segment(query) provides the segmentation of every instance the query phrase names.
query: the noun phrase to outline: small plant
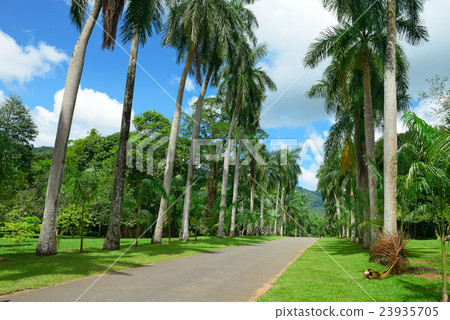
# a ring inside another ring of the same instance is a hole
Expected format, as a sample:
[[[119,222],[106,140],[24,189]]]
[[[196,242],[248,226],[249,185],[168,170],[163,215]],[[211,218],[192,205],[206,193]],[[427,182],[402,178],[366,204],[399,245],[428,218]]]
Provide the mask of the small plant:
[[[13,244],[13,249],[15,249],[16,244],[21,243],[33,235],[33,231],[34,225],[23,221],[19,222],[5,222],[3,228],[2,226],[1,231],[5,233],[3,238],[7,240]]]
[[[408,253],[405,247],[408,239],[402,239],[398,233],[392,234],[388,234],[380,232],[376,240],[372,246],[370,252],[370,261],[377,261],[382,264],[388,266],[392,266],[390,273],[394,275],[398,275],[402,273],[408,269]]]

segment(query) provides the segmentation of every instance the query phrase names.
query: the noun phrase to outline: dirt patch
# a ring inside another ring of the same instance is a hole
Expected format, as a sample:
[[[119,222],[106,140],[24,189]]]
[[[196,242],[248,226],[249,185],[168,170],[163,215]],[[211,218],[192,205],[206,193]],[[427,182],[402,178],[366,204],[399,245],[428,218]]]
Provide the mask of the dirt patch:
[[[441,270],[427,267],[410,267],[408,271],[411,273],[427,273],[440,274],[441,272]]]
[[[6,264],[8,261],[4,259],[0,259],[0,264]]]
[[[430,265],[434,265],[437,263],[430,261],[410,261],[410,263],[417,264],[425,264]]]
[[[428,280],[441,280],[443,275],[434,273],[433,274],[427,273],[423,273],[425,274],[408,275],[404,275],[404,276],[415,277],[419,277]],[[447,276],[448,280],[450,280],[450,276]]]

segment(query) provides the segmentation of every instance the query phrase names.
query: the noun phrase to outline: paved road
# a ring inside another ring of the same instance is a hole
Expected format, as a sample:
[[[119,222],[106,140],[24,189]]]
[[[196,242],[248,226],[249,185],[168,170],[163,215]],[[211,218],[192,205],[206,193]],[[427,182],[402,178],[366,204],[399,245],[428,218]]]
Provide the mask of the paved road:
[[[143,266],[130,268],[106,274],[97,281],[95,285],[83,295],[79,301],[137,301],[142,302],[161,301],[165,302],[198,301],[204,302],[211,301],[221,302],[236,301],[252,301],[265,292],[290,263],[305,249],[316,240],[312,238],[286,238],[279,240],[266,242],[208,252]],[[99,276],[92,276],[85,278],[69,281],[54,286],[22,292],[5,296],[0,296],[0,300],[21,301],[75,301]]]

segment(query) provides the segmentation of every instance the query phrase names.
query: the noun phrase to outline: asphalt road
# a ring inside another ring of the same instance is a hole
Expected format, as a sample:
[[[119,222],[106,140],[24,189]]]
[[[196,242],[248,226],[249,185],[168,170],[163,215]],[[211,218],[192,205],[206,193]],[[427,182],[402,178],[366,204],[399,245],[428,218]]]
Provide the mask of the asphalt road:
[[[194,255],[148,265],[144,265],[106,274],[101,277],[78,301],[145,302],[159,301],[164,302],[206,302],[210,301],[219,302],[233,302],[254,301],[257,297],[265,293],[276,279],[302,251],[316,241],[312,238],[287,238],[279,240],[223,249]],[[91,284],[98,279],[99,275],[73,280],[52,286],[34,290],[26,291],[4,296],[0,296],[0,300],[8,300],[15,302],[76,301]]]

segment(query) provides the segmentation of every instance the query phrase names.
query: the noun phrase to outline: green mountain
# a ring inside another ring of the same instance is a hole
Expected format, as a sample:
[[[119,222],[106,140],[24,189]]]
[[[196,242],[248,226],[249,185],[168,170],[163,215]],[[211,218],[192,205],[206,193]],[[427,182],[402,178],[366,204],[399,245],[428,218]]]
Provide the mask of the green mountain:
[[[310,200],[310,203],[308,203],[308,207],[311,212],[314,212],[321,216],[324,216],[323,203],[322,197],[319,191],[312,191],[301,187],[297,187],[297,191],[301,194],[305,194]]]

